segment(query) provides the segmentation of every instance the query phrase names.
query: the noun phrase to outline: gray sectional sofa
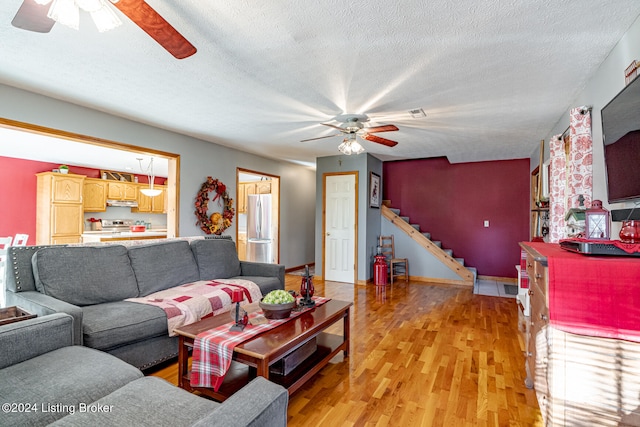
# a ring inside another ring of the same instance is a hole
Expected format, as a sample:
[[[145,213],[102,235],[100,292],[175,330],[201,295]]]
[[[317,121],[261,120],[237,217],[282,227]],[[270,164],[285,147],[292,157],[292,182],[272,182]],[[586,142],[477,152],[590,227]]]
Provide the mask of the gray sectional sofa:
[[[128,246],[118,245],[88,246],[30,246],[9,248],[6,279],[6,302],[8,306],[18,306],[29,312],[44,315],[61,312],[70,314],[74,319],[73,343],[107,352],[143,370],[177,356],[177,338],[168,336],[167,317],[163,309],[155,306],[124,301],[125,298],[136,298],[193,281],[229,278],[240,278],[255,282],[264,294],[275,289],[284,289],[284,265],[239,261],[234,242],[229,239],[177,239],[148,244]]]
[[[145,377],[140,370],[109,354],[86,347],[74,345],[73,319],[69,314],[58,313],[0,326],[0,423],[4,426],[41,426],[51,424],[55,426],[226,426],[286,426],[288,395],[287,390],[261,377],[257,377],[224,402],[218,403],[187,392],[157,377]]]

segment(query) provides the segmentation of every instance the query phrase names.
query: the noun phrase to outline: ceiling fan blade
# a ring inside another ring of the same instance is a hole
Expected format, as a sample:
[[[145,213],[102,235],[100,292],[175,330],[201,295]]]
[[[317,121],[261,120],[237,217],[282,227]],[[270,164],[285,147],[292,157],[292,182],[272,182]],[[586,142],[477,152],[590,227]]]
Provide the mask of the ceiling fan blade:
[[[348,130],[345,129],[338,126],[332,125],[333,124],[324,123],[320,123],[323,125],[331,127],[336,129],[344,133],[348,133]]]
[[[12,25],[17,28],[40,33],[49,33],[55,23],[55,21],[47,16],[49,9],[51,5],[42,5],[38,4],[33,0],[24,0],[12,21]]]
[[[383,138],[379,137],[375,135],[371,135],[367,133],[361,135],[361,137],[366,140],[384,145],[389,147],[393,147],[397,145],[399,143],[398,142]]]
[[[196,53],[196,48],[150,6],[143,0],[121,0],[113,5],[129,18],[137,25],[177,59],[182,59],[190,56]]]
[[[302,140],[299,142],[304,142],[311,141],[315,140],[328,138],[338,136],[341,134],[333,134],[335,135],[331,135],[314,138]]]
[[[384,132],[391,131],[397,131],[399,130],[396,126],[391,124],[392,125],[385,125],[373,127],[366,128],[365,131],[368,133]]]

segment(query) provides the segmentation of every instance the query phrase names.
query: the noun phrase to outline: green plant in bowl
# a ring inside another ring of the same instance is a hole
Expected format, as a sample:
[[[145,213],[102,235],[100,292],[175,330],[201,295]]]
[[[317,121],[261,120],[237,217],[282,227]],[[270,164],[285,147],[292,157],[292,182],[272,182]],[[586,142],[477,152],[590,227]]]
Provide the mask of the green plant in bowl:
[[[276,290],[270,292],[260,300],[259,305],[263,312],[265,317],[269,319],[281,319],[288,318],[296,304],[295,298],[289,293],[283,290]]]

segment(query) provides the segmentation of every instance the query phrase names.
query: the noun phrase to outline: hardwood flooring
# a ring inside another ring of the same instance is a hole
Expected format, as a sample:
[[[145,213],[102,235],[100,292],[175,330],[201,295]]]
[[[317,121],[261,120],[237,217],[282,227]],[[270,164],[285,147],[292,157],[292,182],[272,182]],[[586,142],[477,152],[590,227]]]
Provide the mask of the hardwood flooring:
[[[315,280],[314,284],[318,295],[344,300],[353,301],[351,325],[351,350],[348,358],[339,355],[315,377],[290,397],[288,412],[288,426],[542,426],[542,421],[534,391],[524,387],[525,372],[524,345],[518,331],[518,314],[515,299],[475,295],[466,287],[400,281],[389,287],[364,286]],[[177,385],[177,364],[173,363],[153,373]],[[299,290],[300,276],[286,275],[286,288]],[[342,326],[338,324],[333,332],[340,333]]]

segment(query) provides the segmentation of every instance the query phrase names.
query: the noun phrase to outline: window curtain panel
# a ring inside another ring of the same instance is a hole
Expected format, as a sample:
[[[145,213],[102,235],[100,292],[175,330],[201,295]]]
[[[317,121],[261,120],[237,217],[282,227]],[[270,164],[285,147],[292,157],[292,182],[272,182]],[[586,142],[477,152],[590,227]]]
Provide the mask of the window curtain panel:
[[[549,228],[550,226],[548,238],[550,243],[556,243],[565,237],[565,208],[566,172],[566,161],[565,144],[561,134],[552,136],[549,142],[550,151],[549,198],[550,219]]]
[[[583,208],[590,208],[591,206],[593,188],[592,167],[593,156],[592,151],[591,116],[590,108],[584,107],[573,108],[570,112],[570,142],[568,164],[567,186],[568,190],[567,195],[567,209],[580,207],[580,196],[584,197]]]
[[[550,141],[550,223],[549,242],[556,243],[567,236],[565,216],[570,208],[580,208],[580,195],[583,199],[583,208],[589,208],[591,204],[593,187],[592,166],[592,151],[591,112],[589,108],[582,106],[570,110],[570,125],[569,144],[567,148],[561,134],[553,136]]]

